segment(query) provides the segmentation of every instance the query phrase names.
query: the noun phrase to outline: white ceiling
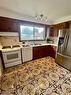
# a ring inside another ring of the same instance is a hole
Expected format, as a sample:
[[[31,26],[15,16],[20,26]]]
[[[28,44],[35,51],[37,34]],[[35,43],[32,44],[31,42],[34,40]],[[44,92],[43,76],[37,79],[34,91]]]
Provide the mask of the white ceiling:
[[[0,0],[0,8],[6,9],[15,13],[19,13],[18,14],[23,16],[32,17],[32,18],[36,16],[34,15],[38,15],[42,14],[47,17],[49,21],[55,21],[65,17],[71,16],[71,0]]]

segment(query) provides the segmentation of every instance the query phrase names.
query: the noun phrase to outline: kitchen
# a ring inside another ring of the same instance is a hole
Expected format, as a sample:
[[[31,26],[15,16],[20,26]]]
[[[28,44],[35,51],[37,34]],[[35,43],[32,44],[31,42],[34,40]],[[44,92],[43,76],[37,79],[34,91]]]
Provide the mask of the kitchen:
[[[65,83],[66,77],[64,77],[68,74],[67,78],[70,78],[71,64],[71,47],[70,43],[71,39],[71,18],[70,14],[67,14],[70,9],[71,8],[66,6],[62,3],[63,1],[59,1],[54,3],[53,4],[51,0],[50,1],[48,0],[49,4],[46,4],[47,1],[41,0],[41,6],[39,2],[40,1],[21,1],[20,3],[20,0],[14,2],[14,1],[9,2],[11,1],[5,0],[7,1],[0,1],[1,5],[0,3],[0,78],[1,82],[0,83],[1,85],[0,90],[0,94],[3,95],[29,95],[27,92],[31,93],[30,95],[41,95],[41,94],[45,95],[49,94],[50,95],[65,95],[67,93],[66,95],[69,95],[71,93],[62,87],[68,87],[66,88],[71,89],[69,85],[67,84],[63,84],[65,85],[60,84],[61,88],[59,90],[59,92],[55,87],[55,85],[58,89],[59,85],[58,83],[57,85],[57,80],[59,83],[59,79],[62,83],[62,78]],[[60,8],[59,4],[63,4],[61,8]],[[67,1],[65,1],[64,0],[65,4],[67,4]],[[28,7],[27,2],[29,2],[29,6]],[[57,9],[58,7],[59,11],[58,13]],[[65,11],[65,8],[69,10]],[[70,1],[68,4],[70,5]],[[19,6],[15,5],[18,4]],[[54,4],[57,3],[57,5]],[[36,5],[37,7],[37,8],[35,7]],[[49,11],[47,10],[48,8],[49,10]],[[56,12],[54,11],[55,9],[56,11]],[[50,4],[51,6],[48,5]],[[38,7],[40,6],[41,8]],[[48,11],[48,16],[47,14]],[[50,89],[51,91],[48,90]],[[8,3],[8,7],[7,5]],[[24,4],[24,8],[23,6]],[[64,9],[63,7],[64,5]]]
[[[17,22],[17,24],[18,24],[19,20],[17,20],[9,18],[2,17],[0,18],[2,21],[0,25],[1,26],[0,29],[1,32],[0,33],[1,38],[0,36],[0,42],[2,46],[0,46],[1,47],[3,48],[1,49],[2,51],[4,63],[3,61],[4,66],[5,64],[4,68],[20,64],[24,62],[31,61],[29,60],[35,59],[34,57],[35,55],[33,56],[34,51],[32,50],[36,47],[43,46],[52,45],[56,50],[58,42],[58,38],[56,35],[54,38],[54,35],[49,43],[48,44],[46,39],[48,38],[44,39],[46,40],[32,41],[26,40],[25,42],[19,41],[21,40],[20,35],[23,35],[16,31],[18,31],[20,30],[21,32],[21,27],[19,26],[20,25],[15,25],[20,27],[14,28],[12,24],[16,24],[13,22]],[[46,35],[46,37],[49,35],[50,35],[48,30],[50,29],[48,28]],[[44,26],[44,25],[45,24],[40,24],[38,25]],[[30,23],[34,24],[34,23],[26,21],[28,23]],[[12,23],[10,24],[12,26],[9,26],[9,24],[7,23]],[[12,32],[3,32],[5,31],[10,31]],[[47,25],[45,25],[46,29],[47,27]],[[8,25],[7,27],[6,22]],[[6,27],[6,29],[3,28]],[[13,32],[11,31],[15,31],[15,32]],[[12,58],[10,57],[12,56]],[[8,59],[9,57],[9,61]],[[10,28],[7,28],[8,27]],[[44,58],[44,55],[43,56]],[[11,61],[10,59],[11,58]],[[11,64],[8,64],[9,63]]]

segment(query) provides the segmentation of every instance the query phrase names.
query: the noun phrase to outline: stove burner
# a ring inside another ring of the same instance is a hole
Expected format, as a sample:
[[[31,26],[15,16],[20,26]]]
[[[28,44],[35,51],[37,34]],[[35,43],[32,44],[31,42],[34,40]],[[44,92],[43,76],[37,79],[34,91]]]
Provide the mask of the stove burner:
[[[11,47],[11,46],[3,46],[2,49],[12,48]]]
[[[3,46],[2,49],[14,48],[19,47],[21,46],[17,45],[14,45],[12,46]]]
[[[21,46],[18,45],[13,45],[12,48],[19,47]]]

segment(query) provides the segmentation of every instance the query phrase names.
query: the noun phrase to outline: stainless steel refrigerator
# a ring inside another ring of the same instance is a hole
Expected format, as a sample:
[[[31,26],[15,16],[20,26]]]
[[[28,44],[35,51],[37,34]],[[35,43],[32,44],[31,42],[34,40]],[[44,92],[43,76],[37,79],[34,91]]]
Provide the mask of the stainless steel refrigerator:
[[[56,61],[57,63],[69,70],[71,70],[71,25],[69,29],[59,30],[59,37],[58,48],[57,52]]]

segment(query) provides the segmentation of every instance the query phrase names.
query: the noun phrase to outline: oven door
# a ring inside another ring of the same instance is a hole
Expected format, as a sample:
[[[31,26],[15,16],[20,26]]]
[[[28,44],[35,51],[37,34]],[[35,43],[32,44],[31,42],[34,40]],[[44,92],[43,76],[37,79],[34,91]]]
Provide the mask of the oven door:
[[[13,62],[20,60],[21,60],[21,50],[17,50],[13,51],[9,51],[1,53],[3,54],[3,57],[4,63],[8,63]]]

